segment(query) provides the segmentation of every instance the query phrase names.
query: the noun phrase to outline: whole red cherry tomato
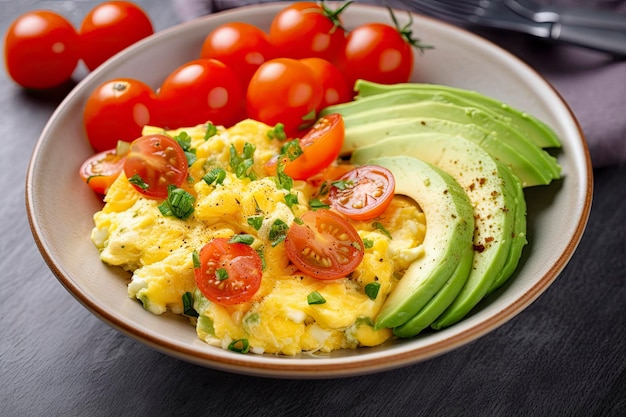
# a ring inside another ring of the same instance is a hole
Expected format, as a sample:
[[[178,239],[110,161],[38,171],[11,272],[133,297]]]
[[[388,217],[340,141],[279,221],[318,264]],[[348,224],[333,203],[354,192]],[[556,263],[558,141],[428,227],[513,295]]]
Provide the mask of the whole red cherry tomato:
[[[368,23],[357,27],[351,31],[347,37],[343,55],[340,60],[339,67],[345,75],[351,88],[357,79],[363,79],[384,84],[403,83],[408,81],[412,73],[414,60],[412,46],[397,28],[383,23]]]
[[[323,91],[322,99],[317,108],[317,112],[328,106],[347,102],[352,99],[353,93],[342,73],[333,63],[321,58],[312,57],[303,59],[301,61],[312,68],[322,87]]]
[[[270,42],[277,48],[279,56],[300,59],[310,57],[319,57],[334,62],[341,52],[345,39],[345,31],[342,26],[340,15],[350,2],[336,10],[331,10],[324,3],[308,2],[296,2],[281,10],[272,21],[269,32]]]
[[[152,23],[145,11],[134,3],[123,1],[110,1],[101,3],[90,10],[83,20],[79,31],[81,56],[87,67],[92,70],[109,58],[120,51],[138,41],[154,33]]]
[[[262,64],[252,77],[247,90],[247,108],[249,117],[273,126],[279,123],[284,124],[286,136],[297,137],[316,121],[316,109],[322,99],[322,87],[312,69],[301,61],[288,58],[276,58]]]
[[[211,58],[219,60],[235,71],[240,78],[242,86],[246,87],[253,74],[262,63],[274,57],[274,51],[265,32],[253,25],[242,22],[229,22],[219,26],[208,34],[203,43],[200,58],[206,59]]]
[[[222,125],[228,127],[244,118],[244,90],[238,77],[234,71],[223,63],[214,59],[197,59],[184,64],[172,72],[164,81],[157,96],[160,108],[159,125],[170,129],[201,124],[209,121],[215,125]]]
[[[17,83],[25,88],[38,89],[45,89],[59,86],[70,79],[79,61],[79,37],[71,23],[62,16],[51,11],[39,10],[23,14],[11,23],[7,31],[4,42],[4,52],[6,67],[11,78]]]
[[[118,140],[130,142],[141,136],[143,127],[155,120],[156,110],[156,98],[152,88],[140,81],[133,79],[121,78],[105,82],[95,89],[87,100],[83,115],[83,119],[88,139],[95,151],[100,152],[116,147]]]

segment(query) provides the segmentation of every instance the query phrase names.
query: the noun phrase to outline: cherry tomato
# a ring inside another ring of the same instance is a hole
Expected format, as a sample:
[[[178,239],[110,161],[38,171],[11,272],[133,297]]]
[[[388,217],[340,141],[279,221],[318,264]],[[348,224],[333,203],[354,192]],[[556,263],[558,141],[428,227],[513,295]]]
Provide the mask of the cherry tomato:
[[[211,58],[219,60],[232,69],[239,77],[243,86],[247,86],[249,81],[254,73],[262,63],[274,57],[274,52],[266,33],[254,25],[241,22],[229,22],[219,26],[207,35],[202,46],[200,58],[207,59]]]
[[[153,27],[150,19],[144,10],[134,3],[123,1],[110,1],[101,3],[90,10],[83,20],[79,30],[81,57],[89,69],[93,70],[109,58],[132,44],[154,33]]]
[[[17,83],[25,88],[38,89],[45,89],[59,86],[70,79],[79,61],[79,37],[71,23],[60,15],[51,11],[40,10],[25,13],[12,22],[7,31],[4,42],[4,52],[6,67],[11,78]]]
[[[301,216],[301,224],[294,222],[288,231],[285,241],[287,255],[293,264],[303,272],[315,278],[326,280],[341,278],[352,272],[360,263],[363,257],[363,244],[361,239],[354,227],[340,215],[329,210],[322,209],[307,212]]]
[[[413,52],[411,44],[406,40],[398,29],[389,25],[381,23],[368,23],[357,27],[349,33],[339,66],[346,77],[351,88],[357,79],[363,79],[384,84],[403,83],[407,82],[412,74],[413,64]]]
[[[345,39],[345,33],[339,17],[345,6],[335,11],[331,10],[325,5],[312,2],[297,2],[279,11],[272,21],[269,32],[269,40],[277,49],[280,56],[298,59],[310,57],[319,57],[334,62],[342,50]]]
[[[197,59],[184,64],[172,72],[164,81],[158,94],[158,99],[160,110],[159,125],[172,129],[211,122],[215,125],[222,125],[229,127],[243,118],[244,91],[239,79],[233,70],[221,62],[214,59]]]
[[[287,156],[281,155],[271,159],[265,166],[266,172],[270,175],[275,175],[278,158],[283,158],[284,168],[284,173],[296,180],[310,180],[315,183],[319,174],[333,163],[338,157],[342,148],[345,135],[344,123],[341,115],[336,113],[327,115],[319,119],[313,127],[309,129],[302,138],[293,140],[298,140],[302,153],[296,159],[290,160]]]
[[[81,177],[96,193],[105,195],[111,185],[117,178],[123,169],[126,158],[126,155],[118,155],[115,148],[107,151],[101,152],[94,155],[87,159],[82,165],[79,172]]]
[[[95,89],[87,100],[83,114],[83,119],[88,139],[95,151],[100,152],[114,148],[119,140],[130,142],[141,136],[143,126],[154,122],[156,114],[156,98],[152,88],[140,81],[126,78],[120,78],[103,83]]]
[[[316,110],[319,111],[328,106],[347,102],[352,99],[353,93],[342,73],[335,65],[325,59],[313,57],[300,60],[305,64],[312,68],[315,74],[318,78],[318,82],[322,85],[323,93],[322,99]]]
[[[140,137],[132,143],[124,165],[124,173],[136,190],[148,197],[159,199],[165,199],[168,195],[168,186],[172,184],[178,187],[186,180],[188,173],[188,162],[182,147],[171,137],[161,134],[151,134]]]
[[[316,109],[322,99],[322,87],[312,69],[301,61],[288,58],[276,58],[262,64],[254,74],[249,84],[247,92],[247,108],[249,117],[273,126],[279,123],[283,123],[287,137],[298,137],[303,130],[311,126],[316,120]]]
[[[334,182],[329,191],[329,199],[333,208],[339,212],[354,220],[367,220],[375,218],[382,214],[392,201],[395,189],[395,180],[393,174],[385,167],[371,165],[364,165],[351,170]]]
[[[259,289],[262,278],[262,261],[259,254],[250,246],[242,243],[231,243],[225,238],[216,238],[205,245],[199,253],[200,267],[194,270],[196,283],[203,295],[213,302],[223,305],[230,305],[243,303],[249,301]]]

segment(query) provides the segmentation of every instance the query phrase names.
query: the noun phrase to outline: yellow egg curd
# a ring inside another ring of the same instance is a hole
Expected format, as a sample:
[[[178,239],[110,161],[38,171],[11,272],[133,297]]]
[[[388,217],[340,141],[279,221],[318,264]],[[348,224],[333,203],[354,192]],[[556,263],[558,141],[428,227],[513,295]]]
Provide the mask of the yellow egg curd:
[[[95,225],[91,237],[104,263],[131,271],[128,296],[140,300],[146,310],[157,315],[165,313],[184,314],[196,328],[197,336],[209,344],[227,349],[240,346],[254,353],[296,355],[305,352],[328,352],[339,349],[378,345],[393,337],[391,329],[374,329],[373,324],[382,305],[409,264],[423,254],[421,246],[425,232],[425,216],[413,200],[398,195],[381,216],[371,221],[352,222],[364,243],[364,256],[359,266],[346,277],[334,280],[317,280],[298,271],[287,257],[284,243],[271,245],[268,235],[269,226],[278,218],[289,225],[310,208],[309,201],[320,198],[318,184],[295,180],[291,191],[280,188],[274,176],[267,176],[264,166],[285,144],[268,136],[271,127],[253,120],[245,120],[228,129],[218,127],[214,135],[207,135],[208,124],[165,132],[157,127],[146,127],[143,134],[164,133],[173,137],[184,133],[190,137],[197,159],[190,167],[188,180],[182,187],[195,197],[193,214],[184,220],[161,214],[158,200],[142,197],[122,173],[106,194],[104,207],[93,216]],[[225,306],[212,302],[204,296],[195,284],[193,256],[211,239],[219,237],[229,238],[236,234],[248,234],[254,237],[253,247],[262,254],[264,266],[260,288],[251,300],[241,304]],[[239,178],[230,167],[231,147],[241,154],[246,143],[254,146],[254,180],[247,176]],[[217,166],[223,168],[227,175],[222,183],[207,184],[202,177]],[[309,304],[306,297],[316,291],[327,301],[322,304]],[[374,298],[364,290],[369,283],[378,283],[378,293]],[[258,230],[247,221],[252,216],[262,216],[263,220]],[[297,202],[288,204],[284,198],[289,193],[297,196]]]

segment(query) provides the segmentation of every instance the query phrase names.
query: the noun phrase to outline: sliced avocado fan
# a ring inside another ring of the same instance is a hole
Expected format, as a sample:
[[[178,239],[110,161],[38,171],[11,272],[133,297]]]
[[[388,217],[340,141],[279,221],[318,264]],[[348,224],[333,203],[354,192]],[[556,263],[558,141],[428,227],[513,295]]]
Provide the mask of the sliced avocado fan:
[[[375,323],[376,328],[393,328],[404,324],[423,308],[447,283],[468,252],[468,247],[472,247],[472,239],[474,227],[473,209],[470,200],[459,184],[448,174],[433,165],[413,157],[403,156],[391,156],[371,159],[369,163],[385,167],[393,173],[396,183],[396,193],[404,195],[415,200],[421,207],[425,215],[427,227],[423,243],[424,255],[413,262],[381,308]]]
[[[560,178],[561,169],[555,157],[546,152],[543,147],[560,147],[557,136],[546,124],[531,116],[495,100],[471,91],[427,84],[403,84],[387,86],[360,81],[355,86],[364,90],[355,101],[328,107],[321,114],[338,113],[343,116],[346,130],[346,136],[342,152],[345,156],[358,147],[355,138],[365,131],[369,132],[372,142],[383,136],[407,133],[407,129],[431,130],[453,134],[460,134],[480,145],[495,158],[511,168],[524,187],[549,184],[552,180]]]
[[[417,83],[401,83],[390,85],[381,84],[359,79],[355,84],[355,88],[358,92],[358,99],[391,92],[399,92],[401,96],[406,95],[407,99],[430,100],[449,102],[467,108],[477,108],[486,112],[494,117],[507,123],[527,137],[536,145],[543,148],[560,148],[561,144],[557,134],[548,125],[532,115],[521,111],[505,103],[475,91],[437,84]]]
[[[498,162],[479,146],[463,137],[428,132],[387,138],[377,144],[358,148],[352,156],[352,162],[359,164],[367,163],[377,157],[385,155],[401,155],[412,156],[435,165],[452,176],[461,186],[472,204],[475,224],[473,235],[473,260],[467,280],[458,292],[454,294],[455,282],[451,282],[444,292],[438,293],[436,299],[407,322],[394,330],[395,334],[402,337],[411,337],[427,327],[442,314],[460,319],[482,300],[499,276],[509,256],[514,233],[515,217],[516,191],[513,184],[507,184],[512,179],[505,174],[511,170]]]

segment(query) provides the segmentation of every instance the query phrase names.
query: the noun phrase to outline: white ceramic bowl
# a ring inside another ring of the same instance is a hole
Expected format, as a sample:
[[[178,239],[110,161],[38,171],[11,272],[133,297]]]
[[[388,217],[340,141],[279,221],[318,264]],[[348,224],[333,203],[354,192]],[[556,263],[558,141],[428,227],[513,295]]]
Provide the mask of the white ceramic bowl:
[[[80,181],[78,167],[92,152],[84,133],[81,114],[87,97],[98,84],[116,77],[135,77],[157,87],[174,68],[198,56],[203,39],[213,28],[227,21],[246,21],[268,30],[271,19],[285,3],[253,6],[215,14],[159,32],[122,52],[89,75],[69,94],[50,119],[33,153],[28,173],[26,190],[29,221],[37,244],[49,267],[65,288],[90,311],[118,330],[162,352],[190,362],[226,371],[264,376],[298,378],[322,378],[365,374],[404,366],[439,355],[472,341],[506,322],[519,313],[542,293],[554,280],[574,253],[584,230],[590,209],[592,192],[592,172],[585,141],[575,118],[565,102],[545,80],[520,60],[489,42],[464,30],[418,15],[414,16],[414,33],[426,43],[437,47],[421,55],[416,53],[414,81],[437,83],[476,90],[536,115],[553,127],[560,136],[563,146],[557,155],[565,178],[548,186],[527,190],[529,243],[517,272],[507,285],[487,299],[469,316],[461,322],[445,330],[424,334],[408,340],[398,340],[378,347],[334,352],[326,356],[305,355],[294,357],[249,354],[244,355],[209,346],[196,338],[195,329],[184,319],[171,315],[157,316],[143,310],[141,304],[127,297],[128,274],[100,263],[98,252],[90,240],[93,214],[101,208],[101,201]],[[386,8],[352,3],[343,16],[347,29],[372,20],[391,23]]]

